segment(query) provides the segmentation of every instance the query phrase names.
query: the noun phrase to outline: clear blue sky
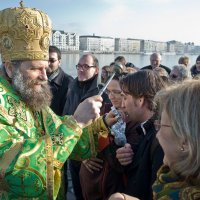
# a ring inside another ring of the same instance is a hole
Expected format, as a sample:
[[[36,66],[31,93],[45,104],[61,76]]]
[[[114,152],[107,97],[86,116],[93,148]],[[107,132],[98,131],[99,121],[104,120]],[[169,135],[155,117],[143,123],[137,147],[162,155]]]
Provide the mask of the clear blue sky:
[[[102,36],[108,36],[115,37],[145,39],[160,41],[166,41],[175,39],[175,40],[183,42],[193,42],[197,45],[200,45],[200,29],[199,25],[200,15],[200,0],[24,0],[25,5],[28,7],[34,7],[47,13],[53,21],[53,29],[63,30],[67,32],[75,32],[80,35],[91,34]],[[19,1],[15,0],[0,0],[0,8],[1,10],[8,7],[15,7],[19,5]]]

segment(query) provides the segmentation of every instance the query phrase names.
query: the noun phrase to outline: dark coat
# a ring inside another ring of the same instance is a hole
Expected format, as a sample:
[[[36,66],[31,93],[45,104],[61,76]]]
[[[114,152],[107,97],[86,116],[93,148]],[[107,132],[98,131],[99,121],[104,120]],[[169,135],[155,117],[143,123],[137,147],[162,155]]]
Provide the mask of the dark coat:
[[[171,69],[165,66],[160,64],[160,66],[158,66],[166,70],[169,75],[171,71]],[[152,66],[151,65],[147,65],[149,66],[146,66],[140,69],[142,70],[147,69],[152,70]]]
[[[67,100],[64,107],[62,115],[73,115],[75,111],[79,104],[87,98],[92,96],[97,95],[100,89],[98,83],[98,75],[95,75],[94,77],[86,81],[81,82],[77,80],[79,79],[77,78],[75,78],[71,86],[68,91],[67,98]],[[108,97],[105,93],[102,95],[103,101],[104,102],[109,102]]]
[[[94,173],[89,172],[87,168],[82,163],[80,171],[80,177],[84,199],[85,200],[107,200],[113,193],[120,192],[124,192],[126,183],[125,179],[126,180],[123,166],[121,166],[116,157],[116,150],[120,147],[115,144],[112,135],[108,138],[100,138],[99,143],[100,148],[101,152],[96,156],[103,160],[102,169],[99,171],[94,171]],[[127,122],[125,133],[126,135],[128,143],[132,143],[134,146],[136,152],[137,145],[140,140],[140,135],[136,132],[135,127],[136,125],[131,122]],[[104,144],[100,145],[100,142]],[[107,144],[107,146],[103,145]]]
[[[200,71],[197,71],[197,69],[196,64],[192,66],[190,70],[191,72],[192,77],[194,77],[199,74],[200,74]]]
[[[98,83],[98,75],[95,75],[94,77],[86,81],[81,82],[77,80],[79,79],[78,78],[74,79],[73,83],[69,89],[67,96],[67,100],[64,107],[62,115],[73,115],[75,111],[79,104],[87,98],[92,96],[97,95],[100,89]],[[80,161],[70,160],[69,165],[72,181],[74,191],[76,198],[80,200],[83,199],[81,185],[80,186],[79,174],[81,163]],[[108,98],[107,94],[104,93],[102,96],[103,100],[103,102],[108,102]],[[66,175],[67,173],[67,165],[66,163],[64,167],[65,173]],[[67,175],[65,178],[67,182]]]
[[[138,134],[142,134],[143,138],[140,143],[136,154],[134,154],[133,161],[127,168],[126,171],[128,180],[127,181],[127,188],[125,192],[127,194],[137,197],[141,200],[151,200],[152,198],[152,186],[154,182],[156,179],[156,175],[158,170],[162,164],[164,155],[163,151],[156,138],[156,132],[152,121],[150,120],[143,125],[146,132],[145,136],[144,133],[140,125],[136,130],[137,130]]]
[[[68,89],[74,78],[64,72],[61,68],[59,68],[59,72],[57,76],[52,80],[49,83],[53,96],[53,97],[50,108],[58,115],[61,116],[64,108],[65,102],[66,102]]]

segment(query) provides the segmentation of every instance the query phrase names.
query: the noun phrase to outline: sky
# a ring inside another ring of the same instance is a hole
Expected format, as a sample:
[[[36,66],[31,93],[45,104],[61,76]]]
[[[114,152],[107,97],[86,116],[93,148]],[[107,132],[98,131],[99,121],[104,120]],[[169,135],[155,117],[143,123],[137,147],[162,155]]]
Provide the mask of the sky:
[[[200,0],[24,0],[25,7],[34,7],[47,13],[52,21],[54,30],[62,30],[66,32],[74,32],[80,35],[87,35],[108,36],[113,37],[142,39],[160,41],[167,42],[165,41],[176,40],[184,43],[187,42],[193,42],[197,45],[200,45],[200,29],[199,25],[200,13]],[[18,7],[19,3],[19,0],[0,0],[0,10],[10,7]]]

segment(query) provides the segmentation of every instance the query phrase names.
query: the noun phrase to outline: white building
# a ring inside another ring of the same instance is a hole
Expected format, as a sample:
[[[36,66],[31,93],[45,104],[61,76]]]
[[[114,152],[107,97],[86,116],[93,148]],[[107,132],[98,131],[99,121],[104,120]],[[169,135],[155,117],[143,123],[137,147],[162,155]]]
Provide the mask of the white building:
[[[60,50],[71,51],[79,51],[79,35],[75,33],[66,32],[59,30],[53,30],[52,35],[52,39],[51,44],[58,47]]]
[[[167,44],[168,43],[164,42],[149,40],[142,40],[141,43],[141,52],[147,53],[158,52],[162,53],[163,52],[167,52]]]
[[[128,43],[127,39],[123,38],[115,38],[115,51],[118,52],[127,52],[128,48]]]
[[[114,39],[111,37],[104,37],[92,35],[84,35],[79,37],[80,45],[79,49],[83,51],[97,52],[102,53],[110,53],[114,52]]]
[[[129,39],[122,38],[115,38],[115,51],[118,52],[134,53],[140,53],[140,42],[142,42],[138,39],[127,38]]]

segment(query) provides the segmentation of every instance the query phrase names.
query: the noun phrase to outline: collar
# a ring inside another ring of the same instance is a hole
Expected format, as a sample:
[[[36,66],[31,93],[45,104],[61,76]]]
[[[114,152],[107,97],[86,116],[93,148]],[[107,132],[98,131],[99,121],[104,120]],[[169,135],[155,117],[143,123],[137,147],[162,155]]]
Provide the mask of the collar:
[[[146,121],[139,124],[136,128],[136,129],[138,133],[139,134],[145,136],[147,135],[147,137],[150,137],[151,133],[150,135],[148,134],[150,131],[151,129],[151,132],[156,132],[154,125],[154,121],[151,117],[151,119],[147,120]]]
[[[141,122],[140,126],[142,130],[144,135],[146,135],[146,131],[144,126],[147,121],[146,121],[142,123]]]
[[[59,74],[60,70],[60,68],[59,68],[51,74],[48,78],[48,81],[51,82],[52,82],[52,80],[56,78]]]

